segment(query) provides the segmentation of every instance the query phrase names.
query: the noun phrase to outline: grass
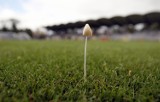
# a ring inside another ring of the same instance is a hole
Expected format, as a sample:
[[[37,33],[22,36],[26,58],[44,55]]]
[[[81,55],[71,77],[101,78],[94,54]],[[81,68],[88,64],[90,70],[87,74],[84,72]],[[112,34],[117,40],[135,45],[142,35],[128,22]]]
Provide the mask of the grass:
[[[88,41],[87,58],[87,81],[88,82],[84,83],[83,76],[83,61],[84,41],[0,41],[0,101],[10,101],[23,102],[27,101],[34,102],[43,102],[48,101],[52,102],[73,101],[93,101],[97,102],[106,101],[135,101],[139,102],[150,101],[160,101],[160,42],[128,42],[112,41],[108,42],[94,41]]]

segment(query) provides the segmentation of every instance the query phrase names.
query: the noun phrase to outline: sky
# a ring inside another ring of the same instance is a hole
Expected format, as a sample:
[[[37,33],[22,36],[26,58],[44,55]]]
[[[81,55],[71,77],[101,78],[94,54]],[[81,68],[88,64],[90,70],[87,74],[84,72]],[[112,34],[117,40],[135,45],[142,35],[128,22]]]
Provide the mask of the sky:
[[[2,20],[6,20],[11,18],[15,18],[19,20],[20,22],[18,27],[21,28],[28,28],[35,29],[39,27],[63,23],[74,22],[80,20],[82,21],[90,19],[96,19],[101,17],[105,17],[109,18],[117,15],[124,16],[131,14],[144,14],[149,12],[158,11],[160,12],[160,0],[0,0],[0,21]]]

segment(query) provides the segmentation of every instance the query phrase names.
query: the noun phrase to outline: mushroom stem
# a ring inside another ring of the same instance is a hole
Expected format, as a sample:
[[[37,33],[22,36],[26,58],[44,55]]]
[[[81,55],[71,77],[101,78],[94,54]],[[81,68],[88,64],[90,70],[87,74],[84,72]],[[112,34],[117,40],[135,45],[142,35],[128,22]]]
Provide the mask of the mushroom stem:
[[[86,57],[87,45],[87,37],[86,35],[85,40],[84,53],[84,80],[86,83],[86,75],[87,77],[86,68]]]

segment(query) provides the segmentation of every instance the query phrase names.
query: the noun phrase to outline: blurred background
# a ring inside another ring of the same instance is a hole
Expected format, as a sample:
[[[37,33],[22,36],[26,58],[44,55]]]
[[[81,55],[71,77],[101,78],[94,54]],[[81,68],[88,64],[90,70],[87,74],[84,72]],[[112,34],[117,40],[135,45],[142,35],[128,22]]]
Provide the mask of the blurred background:
[[[0,0],[0,40],[11,39],[21,40],[42,39],[51,39],[55,40],[66,39],[73,39],[71,40],[83,39],[82,32],[83,28],[86,23],[90,24],[90,25],[93,30],[94,35],[91,39],[99,39],[103,41],[114,40],[121,40],[125,41],[134,40],[141,40],[160,41],[160,0],[100,0],[42,0]]]

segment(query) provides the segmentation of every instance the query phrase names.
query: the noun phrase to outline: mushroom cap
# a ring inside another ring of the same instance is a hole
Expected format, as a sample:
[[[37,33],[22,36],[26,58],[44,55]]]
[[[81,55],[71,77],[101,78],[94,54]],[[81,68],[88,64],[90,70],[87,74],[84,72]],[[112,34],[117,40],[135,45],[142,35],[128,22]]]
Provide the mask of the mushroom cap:
[[[92,30],[89,25],[90,24],[86,24],[84,27],[83,32],[83,36],[92,36]]]

